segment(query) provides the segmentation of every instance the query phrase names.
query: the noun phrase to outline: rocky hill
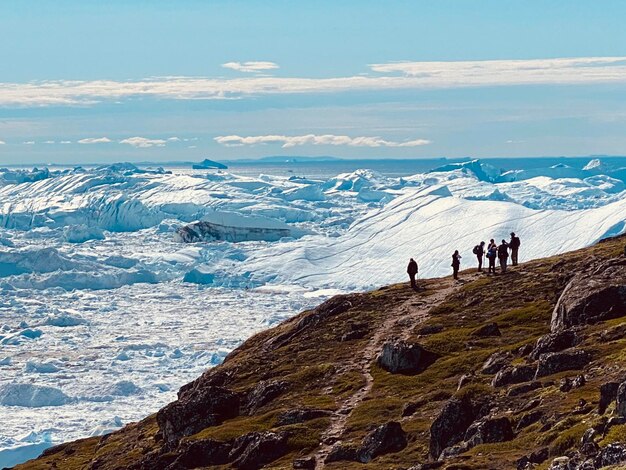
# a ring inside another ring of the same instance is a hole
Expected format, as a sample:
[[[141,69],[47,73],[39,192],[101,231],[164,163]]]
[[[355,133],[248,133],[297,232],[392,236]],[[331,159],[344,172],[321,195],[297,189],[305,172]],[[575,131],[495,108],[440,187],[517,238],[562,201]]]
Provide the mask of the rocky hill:
[[[393,285],[368,293],[338,296],[248,340],[222,363],[180,389],[177,400],[151,416],[107,436],[90,438],[51,448],[38,459],[16,467],[20,469],[183,469],[200,468],[457,469],[573,469],[626,468],[626,237],[617,237],[566,255],[523,264],[505,275],[491,276],[465,270],[459,283],[448,277],[423,281],[417,292],[404,285]]]

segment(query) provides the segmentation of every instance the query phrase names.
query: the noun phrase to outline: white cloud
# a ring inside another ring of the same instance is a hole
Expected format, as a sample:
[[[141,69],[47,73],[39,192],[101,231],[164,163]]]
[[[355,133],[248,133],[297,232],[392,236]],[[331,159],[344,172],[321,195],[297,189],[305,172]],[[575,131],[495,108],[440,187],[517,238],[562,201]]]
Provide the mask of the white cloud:
[[[58,143],[66,145],[66,144],[70,144],[73,142],[68,140],[65,140],[61,141]]]
[[[425,139],[418,139],[399,142],[386,140],[379,137],[373,137],[365,136],[353,137],[342,135],[331,135],[333,134],[319,135],[309,134],[297,136],[273,135],[251,136],[244,137],[236,135],[223,136],[219,136],[213,139],[221,145],[230,146],[255,145],[262,144],[281,144],[282,148],[287,148],[305,145],[321,145],[344,146],[369,147],[412,147],[426,145],[432,142]]]
[[[583,84],[605,84],[626,83],[626,57],[583,57],[550,59],[438,62],[405,62],[369,65],[374,74],[332,78],[311,78],[259,76],[228,79],[177,77],[167,77],[133,81],[98,80],[94,81],[54,81],[23,83],[0,83],[0,106],[31,107],[39,106],[92,105],[102,101],[119,101],[133,97],[149,97],[181,100],[196,99],[235,99],[251,96],[277,94],[318,93],[412,89],[456,88],[477,86]]]
[[[53,140],[48,140],[46,141],[42,142],[45,144],[53,144],[57,143]]]
[[[135,136],[137,137],[133,137],[121,140],[119,143],[122,144],[127,144],[137,148],[147,148],[155,146],[162,147],[168,142],[166,140],[158,139],[151,139]]]
[[[250,61],[246,62],[229,62],[222,64],[222,67],[242,72],[250,73],[267,71],[268,70],[278,69],[279,67],[276,63],[267,61]]]
[[[177,137],[174,136],[172,137],[167,138],[167,141],[170,142],[179,142],[181,139]]]
[[[4,145],[7,143],[4,141],[0,140],[0,145]]]
[[[110,138],[105,137],[102,137],[98,138],[86,138],[76,141],[80,144],[91,144],[108,143],[112,142]]]
[[[35,145],[35,141],[24,141],[23,144],[26,145]]]

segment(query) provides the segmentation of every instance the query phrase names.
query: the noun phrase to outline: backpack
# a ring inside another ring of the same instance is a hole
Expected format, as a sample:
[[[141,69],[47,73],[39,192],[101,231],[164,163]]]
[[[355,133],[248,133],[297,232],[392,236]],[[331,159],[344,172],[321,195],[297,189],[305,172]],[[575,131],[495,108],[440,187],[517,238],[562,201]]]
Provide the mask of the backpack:
[[[473,248],[473,254],[477,255],[480,254],[480,247],[481,246],[477,245]]]

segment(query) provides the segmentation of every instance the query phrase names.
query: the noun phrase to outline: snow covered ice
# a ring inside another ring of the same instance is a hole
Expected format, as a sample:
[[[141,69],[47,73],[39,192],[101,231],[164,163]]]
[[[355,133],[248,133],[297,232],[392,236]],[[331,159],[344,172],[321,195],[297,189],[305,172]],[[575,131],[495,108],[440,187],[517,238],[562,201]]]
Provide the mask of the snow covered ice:
[[[365,289],[405,280],[405,265],[411,255],[420,263],[420,276],[449,275],[449,254],[459,248],[466,268],[472,261],[471,248],[481,240],[508,238],[511,230],[521,235],[521,260],[547,256],[589,245],[606,236],[626,231],[626,169],[595,159],[582,169],[558,165],[551,168],[503,171],[477,161],[450,165],[425,173],[394,178],[365,169],[326,178],[262,175],[251,177],[220,170],[141,169],[127,163],[96,168],[14,170],[0,169],[0,410],[4,422],[0,434],[0,467],[34,456],[54,443],[107,432],[152,413],[175,397],[177,389],[223,359],[225,355],[253,333],[274,324],[338,292]],[[186,237],[192,229],[199,237]]]

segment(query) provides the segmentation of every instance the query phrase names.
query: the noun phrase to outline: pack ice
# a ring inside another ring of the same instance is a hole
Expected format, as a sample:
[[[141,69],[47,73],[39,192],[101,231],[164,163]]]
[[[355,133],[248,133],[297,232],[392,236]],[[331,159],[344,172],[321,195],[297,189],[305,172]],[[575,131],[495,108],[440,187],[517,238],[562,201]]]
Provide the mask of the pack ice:
[[[407,259],[413,256],[420,265],[420,276],[448,275],[450,254],[458,248],[466,268],[472,261],[471,248],[481,240],[506,238],[514,230],[522,239],[521,260],[551,255],[588,245],[604,237],[624,232],[626,225],[626,169],[614,167],[609,161],[592,160],[584,169],[558,165],[552,168],[506,171],[478,161],[447,165],[427,173],[393,178],[364,169],[319,180],[306,175],[245,177],[219,170],[146,169],[126,164],[52,171],[48,169],[0,169],[0,413],[4,419],[0,435],[0,468],[33,457],[54,443],[110,431],[130,421],[140,419],[174,399],[177,388],[218,362],[248,336],[319,302],[323,298],[336,292],[365,289],[403,280]]]

